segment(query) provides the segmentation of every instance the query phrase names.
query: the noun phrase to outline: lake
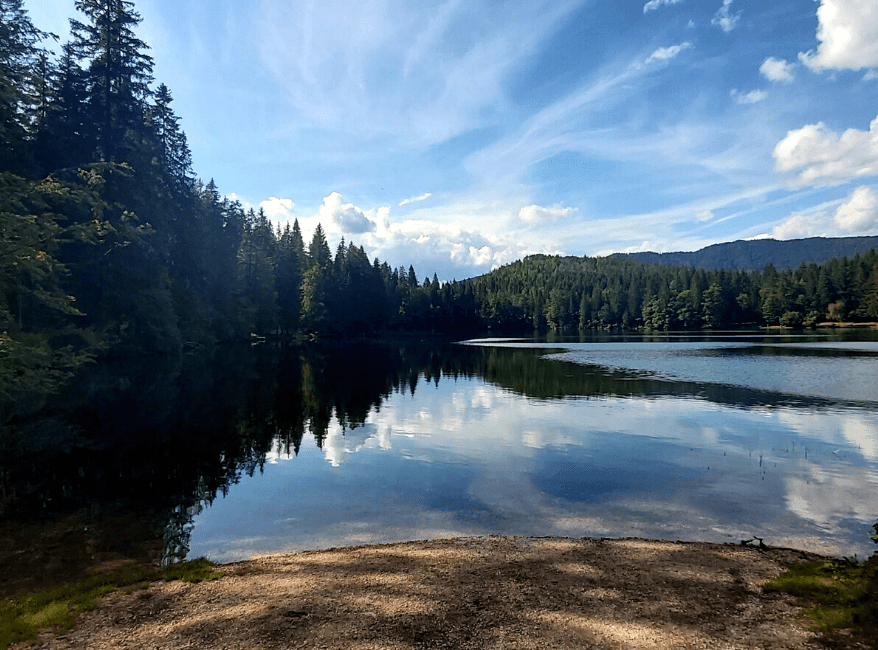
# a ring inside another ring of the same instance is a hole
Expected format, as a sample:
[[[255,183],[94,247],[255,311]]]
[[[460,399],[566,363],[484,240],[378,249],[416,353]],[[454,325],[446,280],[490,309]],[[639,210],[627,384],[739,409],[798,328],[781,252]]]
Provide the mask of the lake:
[[[258,350],[253,353],[271,367],[271,386],[264,377],[246,388],[254,394],[235,411],[239,455],[222,480],[209,479],[201,492],[179,507],[166,535],[166,556],[206,556],[223,563],[265,553],[460,535],[559,535],[581,537],[638,537],[739,543],[757,537],[771,544],[835,554],[868,556],[874,548],[868,534],[878,515],[878,347],[874,334],[818,335],[605,336],[589,339],[481,339],[458,344],[414,341],[323,344],[319,352]]]

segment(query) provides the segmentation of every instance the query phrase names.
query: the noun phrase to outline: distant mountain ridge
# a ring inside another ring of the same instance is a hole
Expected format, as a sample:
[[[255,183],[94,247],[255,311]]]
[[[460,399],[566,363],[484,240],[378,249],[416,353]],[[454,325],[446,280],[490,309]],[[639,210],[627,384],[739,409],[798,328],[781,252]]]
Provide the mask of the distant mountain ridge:
[[[878,235],[857,237],[832,238],[818,237],[783,241],[771,239],[745,240],[715,244],[693,252],[656,253],[652,252],[618,253],[611,256],[636,260],[647,263],[698,268],[709,270],[741,270],[746,271],[761,270],[771,263],[779,270],[796,268],[803,264],[821,264],[838,257],[849,257],[878,248]]]

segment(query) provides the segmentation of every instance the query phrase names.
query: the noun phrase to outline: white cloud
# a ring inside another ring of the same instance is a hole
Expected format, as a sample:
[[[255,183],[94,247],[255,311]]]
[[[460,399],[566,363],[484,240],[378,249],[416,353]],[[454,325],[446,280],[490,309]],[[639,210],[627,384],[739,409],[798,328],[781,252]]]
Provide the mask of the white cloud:
[[[538,223],[548,221],[556,221],[564,217],[577,214],[577,209],[570,207],[563,207],[559,204],[551,207],[543,207],[536,205],[530,205],[523,207],[519,210],[518,217],[521,221],[528,223]]]
[[[683,51],[692,47],[691,42],[684,42],[679,44],[667,47],[657,48],[643,63],[649,64],[655,61],[666,61],[674,58]]]
[[[470,130],[492,124],[505,97],[507,81],[579,4],[580,0],[541,0],[507,5],[501,12],[490,11],[491,20],[480,3],[446,0],[428,10],[414,3],[367,0],[353,4],[344,0],[326,0],[322,2],[264,2],[258,16],[259,48],[264,68],[279,85],[278,101],[286,102],[301,130],[312,129],[344,134],[359,141],[377,140],[385,147],[415,148],[433,145]]]
[[[291,199],[285,198],[280,198],[272,196],[268,199],[263,201],[259,204],[264,211],[268,218],[276,222],[282,222],[292,220],[294,217],[293,211],[294,207],[294,203]]]
[[[714,220],[714,214],[712,210],[702,210],[697,213],[696,216],[697,221],[702,222],[708,222]]]
[[[730,6],[733,0],[723,0],[723,4],[716,13],[711,21],[712,24],[717,25],[725,32],[728,33],[734,29],[740,17],[740,12],[734,15],[730,14]]]
[[[774,239],[784,240],[823,236],[827,235],[824,218],[820,216],[793,213],[790,217],[777,226],[773,228],[771,235]]]
[[[734,98],[737,104],[752,104],[757,103],[765,99],[768,95],[767,91],[759,90],[754,90],[747,93],[743,93],[734,88],[730,93],[730,96]]]
[[[228,200],[234,203],[236,202],[240,204],[243,210],[247,211],[254,207],[251,203],[234,192],[229,193],[225,196]]]
[[[869,186],[859,186],[835,212],[834,221],[839,228],[850,233],[859,233],[874,232],[878,226],[878,197]]]
[[[794,81],[794,72],[795,64],[789,63],[785,60],[768,57],[762,64],[759,69],[761,74],[769,80],[774,81],[788,83]]]
[[[376,230],[376,223],[367,217],[364,211],[350,203],[343,203],[342,195],[336,191],[323,198],[323,204],[318,211],[317,217],[321,223],[331,222],[343,234],[362,234]]]
[[[399,202],[399,208],[412,203],[423,201],[431,197],[433,195],[428,192],[421,195],[407,198]]]
[[[812,50],[805,53],[800,53],[799,58],[806,66],[815,71],[822,71],[828,69],[843,69],[860,70],[866,68],[878,67],[878,4],[872,0],[821,0],[820,6],[817,10],[818,23],[817,38],[820,42],[816,52]]]
[[[779,239],[791,239],[807,237],[838,237],[878,233],[878,197],[871,187],[862,186],[857,188],[847,197],[824,202],[805,210],[792,212],[789,217],[774,227],[769,236]]]
[[[773,153],[777,169],[784,172],[798,171],[801,184],[832,184],[860,177],[878,174],[878,116],[871,123],[869,132],[849,128],[839,136],[820,122],[790,131],[776,146]]]
[[[680,3],[683,0],[651,0],[644,5],[643,10],[644,14],[650,11],[655,10],[664,5],[672,5]]]

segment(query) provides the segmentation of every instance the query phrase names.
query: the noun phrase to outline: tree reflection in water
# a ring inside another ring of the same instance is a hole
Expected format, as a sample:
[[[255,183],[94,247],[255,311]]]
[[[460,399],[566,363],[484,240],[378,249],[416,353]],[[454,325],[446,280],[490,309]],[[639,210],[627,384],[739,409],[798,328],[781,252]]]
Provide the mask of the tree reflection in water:
[[[691,395],[722,405],[820,407],[820,399],[735,387],[660,379],[649,374],[543,360],[546,350],[467,346],[443,340],[410,338],[397,340],[330,341],[296,346],[219,346],[180,358],[118,359],[95,366],[75,380],[66,394],[49,403],[38,420],[7,422],[0,437],[0,513],[7,522],[55,521],[76,512],[86,528],[108,516],[147,521],[155,543],[144,548],[162,547],[161,560],[165,565],[187,555],[194,516],[243,477],[263,470],[267,454],[274,449],[297,455],[308,434],[321,449],[334,417],[343,428],[362,426],[372,410],[394,393],[415,394],[421,382],[437,385],[443,379],[477,376],[517,394],[540,399],[580,397]],[[127,553],[115,535],[103,533],[100,542],[91,541],[95,558],[104,549]]]

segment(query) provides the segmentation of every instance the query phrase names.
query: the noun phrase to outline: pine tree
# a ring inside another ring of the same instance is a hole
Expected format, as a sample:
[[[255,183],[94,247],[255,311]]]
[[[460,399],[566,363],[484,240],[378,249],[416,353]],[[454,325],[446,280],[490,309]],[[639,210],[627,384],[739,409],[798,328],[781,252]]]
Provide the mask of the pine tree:
[[[75,7],[89,19],[87,23],[71,19],[72,51],[76,57],[87,64],[89,87],[89,107],[96,126],[97,153],[108,161],[125,160],[124,143],[129,130],[139,131],[142,127],[147,100],[151,93],[149,87],[152,80],[153,59],[144,52],[149,47],[136,36],[133,30],[142,20],[130,0],[76,0]]]
[[[179,120],[170,105],[173,100],[170,91],[166,85],[162,83],[156,91],[154,104],[150,112],[150,121],[158,142],[159,152],[159,158],[162,164],[162,170],[168,184],[176,194],[181,195],[191,190],[194,177],[192,166],[191,152],[188,146],[186,135],[179,126]]]
[[[35,89],[43,86],[43,80],[39,79],[40,61],[45,61],[45,52],[38,47],[38,43],[47,36],[32,24],[21,0],[0,0],[0,142],[4,143],[0,151],[0,171],[12,171],[20,174],[28,172],[28,160],[27,142],[38,93]]]
[[[310,266],[316,266],[326,269],[332,261],[332,255],[321,224],[318,223],[313,234],[308,250],[308,257]]]
[[[34,156],[42,174],[47,174],[59,169],[82,165],[91,162],[96,145],[95,126],[89,116],[87,103],[88,95],[87,74],[77,64],[70,44],[64,44],[58,68],[54,73],[50,95],[43,120],[39,124],[35,135]]]
[[[275,282],[277,293],[277,301],[279,325],[283,334],[291,334],[298,328],[300,319],[302,274],[299,252],[297,252],[296,237],[288,222],[279,240]],[[302,249],[301,233],[298,231],[298,247]],[[296,220],[294,229],[298,230],[298,222]]]

